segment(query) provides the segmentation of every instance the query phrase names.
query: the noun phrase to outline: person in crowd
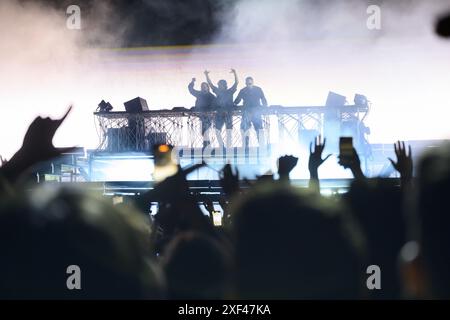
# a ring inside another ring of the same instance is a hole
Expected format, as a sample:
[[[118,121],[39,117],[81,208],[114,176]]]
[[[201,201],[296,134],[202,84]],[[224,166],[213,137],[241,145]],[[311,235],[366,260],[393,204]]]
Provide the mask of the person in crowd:
[[[0,299],[165,299],[165,288],[164,279],[152,256],[150,241],[150,228],[144,217],[132,209],[121,210],[103,199],[79,189],[59,189],[40,188],[31,194],[21,193],[14,196],[2,197],[0,201],[0,255],[2,263],[0,265]]]
[[[450,147],[449,143],[424,154],[419,163],[416,192],[408,194],[409,201],[413,203],[408,212],[410,241],[403,247],[401,256],[402,260],[401,270],[404,282],[405,294],[407,298],[434,299],[450,299],[450,254],[448,248],[450,248],[450,206],[447,198],[450,193]]]
[[[232,288],[231,283],[232,278],[231,276],[232,266],[230,250],[213,238],[194,232],[178,234],[167,247],[163,257],[163,267],[167,279],[168,295],[170,299],[224,299],[230,297]]]
[[[241,180],[238,170],[227,164],[220,172],[220,183],[223,193],[219,201],[224,211],[222,228],[214,226],[212,217],[213,205],[190,190],[186,175],[206,164],[181,169],[150,190],[135,197],[133,205],[114,206],[96,196],[77,189],[34,187],[29,189],[23,177],[37,164],[59,156],[73,148],[54,148],[52,141],[55,133],[70,112],[70,108],[61,119],[36,118],[28,128],[21,147],[9,161],[3,160],[0,169],[0,256],[3,262],[0,266],[0,298],[121,299],[205,299],[230,297],[252,299],[349,299],[450,298],[450,276],[446,273],[450,266],[450,256],[445,250],[450,246],[448,204],[445,197],[450,191],[450,148],[447,144],[424,155],[418,166],[418,176],[415,181],[411,148],[401,141],[394,144],[396,159],[388,159],[400,175],[400,180],[370,179],[363,174],[357,151],[353,149],[351,155],[339,160],[341,165],[352,170],[354,177],[348,193],[338,198],[326,198],[320,195],[319,168],[331,155],[323,156],[326,140],[318,136],[310,147],[310,156],[307,163],[310,174],[309,189],[300,190],[289,185],[289,173],[302,161],[290,154],[278,159],[278,182],[273,175],[263,176],[252,182]],[[373,291],[367,289],[365,272],[368,265],[378,265],[382,272],[382,289]],[[159,202],[159,212],[150,220],[146,215],[151,201]],[[200,210],[199,203],[207,203],[209,216]],[[399,256],[402,263],[398,270]]]
[[[237,294],[239,298],[248,299],[357,299],[362,297],[362,256],[360,256],[360,241],[355,228],[341,210],[316,194],[305,194],[283,184],[276,187],[270,184],[260,186],[235,205],[233,216],[233,228],[235,241]]]
[[[404,215],[403,202],[401,190],[391,180],[379,178],[375,179],[355,180],[351,185],[350,189],[347,194],[343,195],[342,199],[349,209],[350,208],[356,220],[360,225],[366,240],[367,246],[367,266],[371,265],[375,265],[379,267],[382,273],[382,285],[381,290],[370,290],[370,297],[376,299],[399,299],[402,295],[402,288],[398,270],[398,259],[400,251],[406,240],[406,223]]]
[[[401,280],[398,270],[398,259],[400,251],[406,240],[406,220],[403,203],[404,194],[401,189],[390,180],[381,178],[367,179],[362,170],[357,151],[353,149],[352,156],[344,161],[340,158],[340,163],[346,168],[350,168],[355,179],[351,184],[350,189],[342,198],[344,202],[352,211],[356,219],[361,226],[367,242],[368,265],[376,265],[382,270],[383,278],[383,285],[381,290],[373,290],[369,292],[372,299],[400,299],[402,295],[402,287]],[[406,188],[410,183],[412,178],[412,156],[410,146],[408,152],[403,141],[393,144],[397,160],[389,159],[392,165],[400,174],[401,186]]]

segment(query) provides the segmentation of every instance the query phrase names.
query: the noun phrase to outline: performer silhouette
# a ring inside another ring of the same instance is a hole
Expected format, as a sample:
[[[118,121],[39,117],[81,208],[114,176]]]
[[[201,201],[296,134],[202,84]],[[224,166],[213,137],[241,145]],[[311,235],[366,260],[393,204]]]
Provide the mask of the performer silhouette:
[[[264,94],[262,89],[259,87],[254,85],[254,81],[252,77],[246,77],[246,87],[240,90],[240,91],[234,102],[236,105],[240,103],[241,100],[243,100],[243,112],[241,124],[241,130],[246,138],[242,140],[245,147],[248,147],[248,136],[243,133],[249,130],[252,124],[257,134],[258,141],[261,146],[265,139],[263,130],[261,111],[261,107],[267,107],[267,101]]]
[[[223,145],[223,139],[222,141],[221,131],[224,124],[226,128],[226,146],[231,148],[232,140],[232,130],[233,126],[232,117],[234,107],[233,100],[233,96],[237,89],[238,81],[237,73],[233,68],[230,72],[234,74],[234,83],[232,87],[228,88],[227,81],[223,79],[218,81],[217,87],[213,84],[209,76],[209,71],[204,72],[207,81],[212,90],[216,96],[214,108],[216,111],[215,123],[216,135],[218,140],[221,145]]]
[[[189,92],[196,98],[195,105],[195,110],[202,112],[202,111],[207,112],[213,110],[214,102],[216,97],[210,92],[210,88],[207,82],[202,82],[200,91],[194,89],[196,79],[192,77],[192,81],[189,83],[188,88]],[[200,115],[201,127],[201,131],[203,139],[203,147],[205,147],[209,144],[209,140],[205,139],[205,134],[207,130],[211,127],[212,123],[212,119],[208,114]]]

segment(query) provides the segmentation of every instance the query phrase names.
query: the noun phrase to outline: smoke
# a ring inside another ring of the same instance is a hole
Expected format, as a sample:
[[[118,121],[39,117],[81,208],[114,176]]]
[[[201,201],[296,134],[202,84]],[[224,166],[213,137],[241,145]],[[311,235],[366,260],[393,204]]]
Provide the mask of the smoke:
[[[384,1],[358,0],[348,0],[344,1],[332,0],[283,0],[278,2],[269,0],[238,0],[221,17],[222,31],[217,40],[241,43],[278,43],[282,42],[345,39],[349,40],[356,38],[370,40],[374,38],[408,36],[419,36],[430,35],[433,31],[433,24],[437,16],[450,9],[450,4],[444,0],[423,1],[417,0]],[[379,32],[371,32],[367,27],[366,21],[370,14],[367,10],[371,6],[376,6],[380,8],[382,17],[382,27]]]
[[[450,104],[447,94],[447,88],[450,83],[450,45],[434,35],[434,24],[437,17],[450,9],[449,1],[309,1],[289,0],[281,1],[259,0],[240,0],[222,18],[222,29],[215,42],[233,44],[229,49],[219,48],[222,62],[214,62],[212,75],[216,78],[227,77],[226,70],[230,67],[236,68],[242,78],[252,74],[257,84],[263,88],[270,104],[289,106],[311,106],[324,105],[328,90],[345,95],[351,104],[355,93],[365,94],[372,103],[372,109],[365,123],[372,129],[369,139],[372,143],[391,143],[397,140],[450,139],[450,128],[447,123]],[[367,11],[370,4],[380,7],[381,19],[380,29],[371,30],[366,25],[372,13]],[[294,144],[283,140],[274,154],[275,159],[279,154],[292,153],[306,157]],[[331,160],[322,170],[324,176],[334,177],[346,175],[334,167]],[[307,171],[296,175],[307,177]]]
[[[0,153],[9,158],[19,146],[28,125],[36,115],[61,116],[70,104],[74,105],[74,110],[55,138],[55,143],[61,145],[83,145],[89,140],[88,136],[78,134],[82,129],[91,135],[90,139],[97,143],[94,126],[86,127],[86,120],[91,118],[88,108],[92,109],[98,102],[97,92],[102,92],[102,85],[109,76],[97,66],[102,62],[102,58],[94,47],[119,47],[122,42],[122,35],[126,29],[126,25],[114,29],[114,33],[110,32],[109,26],[117,21],[114,11],[104,2],[98,2],[89,9],[90,18],[86,11],[81,10],[81,30],[73,30],[66,27],[69,16],[66,12],[66,6],[56,9],[38,2],[29,2],[5,0],[0,3],[0,91],[0,111],[2,115],[0,122],[1,145]]]
[[[355,93],[365,94],[374,105],[367,121],[372,128],[372,142],[389,142],[398,139],[441,139],[450,137],[450,130],[443,119],[448,113],[447,87],[450,82],[450,45],[434,35],[434,24],[437,17],[450,9],[449,1],[313,1],[287,0],[281,1],[259,0],[242,0],[237,2],[223,18],[222,32],[217,37],[217,43],[233,43],[237,46],[232,49],[237,70],[244,76],[251,74],[265,90],[271,104],[292,105],[323,105],[328,91],[334,91],[346,95],[350,103]],[[380,9],[382,27],[378,30],[371,30],[366,26],[371,14],[367,12],[369,5],[377,5]]]
[[[122,110],[121,103],[137,96],[146,98],[151,109],[193,105],[193,99],[185,89],[192,76],[203,80],[203,70],[210,69],[213,80],[225,79],[233,81],[228,69],[236,67],[242,83],[245,76],[252,75],[265,92],[270,104],[292,106],[323,105],[329,90],[345,95],[351,103],[354,93],[365,94],[374,105],[366,123],[372,128],[371,142],[391,142],[397,139],[440,139],[449,137],[447,89],[450,79],[450,45],[433,34],[435,18],[450,8],[446,1],[350,1],[250,0],[221,1],[207,9],[217,11],[213,19],[207,14],[196,12],[190,14],[186,3],[179,8],[169,33],[163,26],[150,30],[148,46],[162,41],[164,34],[179,35],[181,30],[192,43],[202,43],[208,38],[211,45],[167,48],[113,49],[129,43],[130,31],[140,29],[133,21],[138,12],[132,11],[123,16],[107,1],[97,1],[89,8],[81,7],[82,30],[70,30],[66,28],[67,15],[64,7],[54,8],[29,2],[8,0],[0,2],[0,113],[1,155],[8,157],[18,148],[27,126],[37,114],[59,117],[69,104],[74,104],[74,110],[55,137],[56,145],[77,145],[95,149],[98,142],[92,113],[100,100],[110,101],[117,110]],[[159,25],[158,21],[170,21],[171,8],[165,2],[145,1],[154,12],[148,24]],[[381,30],[367,29],[368,8],[373,3],[381,8]],[[203,28],[212,32],[195,34]],[[207,1],[195,1],[196,8]]]

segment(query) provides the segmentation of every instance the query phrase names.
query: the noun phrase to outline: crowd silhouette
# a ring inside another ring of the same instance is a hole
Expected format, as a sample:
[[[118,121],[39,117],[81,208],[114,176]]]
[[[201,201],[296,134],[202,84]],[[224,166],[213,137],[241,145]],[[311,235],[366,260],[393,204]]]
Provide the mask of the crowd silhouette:
[[[106,299],[410,299],[450,298],[450,206],[447,197],[450,192],[450,145],[445,145],[432,149],[421,156],[413,176],[412,150],[401,141],[395,144],[396,159],[387,159],[400,174],[401,179],[366,178],[362,172],[357,150],[353,150],[351,158],[340,164],[352,171],[354,178],[347,194],[325,197],[320,194],[320,166],[330,157],[322,155],[327,141],[318,136],[311,144],[309,161],[288,155],[278,158],[278,176],[263,176],[244,189],[238,171],[228,164],[219,172],[222,191],[220,203],[224,211],[221,227],[213,224],[214,207],[210,201],[199,199],[189,190],[186,175],[204,164],[178,170],[176,174],[157,184],[155,188],[134,198],[133,203],[114,205],[106,198],[73,186],[30,186],[27,173],[34,166],[70,150],[55,148],[52,143],[53,136],[68,114],[60,119],[36,118],[29,127],[21,147],[9,161],[2,159],[0,211],[0,299]],[[296,188],[290,185],[289,172],[298,165],[307,165],[310,172],[309,188]],[[67,268],[72,264],[81,269],[81,290],[69,290],[67,286]],[[368,266],[378,266],[381,277],[381,287],[373,289],[368,284]],[[150,219],[149,200],[159,202],[159,211]],[[210,215],[202,213],[198,203],[203,203]]]

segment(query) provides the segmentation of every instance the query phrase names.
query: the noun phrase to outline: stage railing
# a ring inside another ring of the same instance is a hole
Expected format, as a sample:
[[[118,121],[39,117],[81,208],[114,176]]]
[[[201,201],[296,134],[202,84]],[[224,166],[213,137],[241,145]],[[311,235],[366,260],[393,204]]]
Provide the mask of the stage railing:
[[[215,129],[214,123],[219,114],[218,112],[206,112],[193,109],[178,108],[174,110],[154,110],[137,113],[117,112],[94,112],[100,131],[100,142],[98,150],[112,152],[139,151],[148,151],[151,145],[158,143],[166,143],[176,146],[181,146],[191,148],[198,148],[203,146],[204,139],[201,128],[202,122],[206,119],[213,124],[211,129]],[[271,106],[269,107],[261,107],[258,111],[262,118],[265,135],[265,143],[289,143],[289,140],[295,141],[310,140],[314,135],[323,134],[325,120],[335,116],[337,122],[350,117],[359,118],[368,111],[365,107],[347,106],[330,108],[321,106],[307,107],[293,107]],[[243,113],[241,109],[236,109],[231,112],[233,126],[231,132],[231,147],[242,147],[243,135],[240,128]],[[206,134],[206,138],[214,146],[219,146],[219,138],[227,142],[227,136],[224,125],[218,137],[213,130],[209,130]],[[250,146],[258,144],[258,140],[253,126],[247,133]]]

